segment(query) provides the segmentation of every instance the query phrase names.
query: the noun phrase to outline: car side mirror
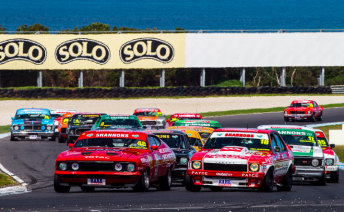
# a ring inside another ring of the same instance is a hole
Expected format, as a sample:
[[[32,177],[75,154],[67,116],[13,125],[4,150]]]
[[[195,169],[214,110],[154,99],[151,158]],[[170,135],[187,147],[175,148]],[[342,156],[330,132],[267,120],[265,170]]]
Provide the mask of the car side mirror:
[[[73,148],[74,147],[74,143],[69,143],[68,146],[69,148]]]
[[[335,146],[335,144],[330,144],[331,149],[333,149]]]
[[[152,150],[157,150],[158,148],[158,146],[156,145],[154,145],[152,146],[151,147]]]
[[[279,146],[275,146],[274,149],[276,152],[280,152],[280,147]]]

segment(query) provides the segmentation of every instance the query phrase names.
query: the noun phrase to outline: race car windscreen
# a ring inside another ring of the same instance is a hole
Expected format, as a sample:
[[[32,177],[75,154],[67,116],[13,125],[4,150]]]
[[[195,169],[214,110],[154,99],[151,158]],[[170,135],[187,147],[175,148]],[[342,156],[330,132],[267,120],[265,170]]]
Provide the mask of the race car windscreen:
[[[99,126],[99,127],[104,129],[105,128],[137,128],[142,127],[138,120],[134,119],[124,118],[126,119],[117,118],[115,119],[106,119],[102,120]]]
[[[177,148],[186,149],[185,141],[184,140],[182,135],[172,134],[157,134],[153,133],[162,140],[171,148]]]
[[[150,112],[146,111],[144,112],[138,112],[133,114],[133,115],[138,116],[155,116],[153,117],[157,116],[161,116],[161,112]]]
[[[238,133],[234,132],[234,133],[227,134],[229,133],[213,133],[211,137],[207,141],[205,145],[204,144],[204,149],[221,149],[224,147],[238,146],[243,147],[247,147],[248,150],[259,151],[271,151],[271,146],[269,138],[267,134],[262,134],[242,133]]]
[[[65,124],[69,124],[68,123],[71,118],[72,117],[68,117],[64,118],[62,122]]]
[[[175,119],[182,120],[199,120],[202,118],[192,117],[179,117]]]
[[[17,114],[15,117],[15,119],[24,119],[24,121],[39,121],[43,119],[50,119],[49,115],[47,114]]]
[[[147,142],[142,140],[137,139],[119,138],[90,138],[88,139],[84,139],[78,140],[74,146],[75,148],[80,147],[95,147],[114,148],[125,148],[144,149],[148,149]]]
[[[95,124],[95,123],[98,119],[101,116],[97,114],[94,115],[90,114],[86,114],[88,115],[82,115],[74,116],[72,119],[72,125],[78,126],[83,125],[91,125]]]
[[[207,139],[209,137],[210,133],[200,132],[200,135],[202,139]]]
[[[299,130],[287,130],[283,129],[283,130],[276,129],[274,130],[278,131],[281,136],[287,145],[294,145],[313,146],[317,146],[317,144],[314,133],[310,131],[310,132],[303,131]]]
[[[201,140],[199,138],[189,137],[190,143],[192,146],[201,146],[202,144]]]
[[[310,107],[311,105],[311,103],[294,103],[289,106],[290,107]]]
[[[51,114],[51,117],[54,117],[56,120],[57,117],[61,117],[65,114]]]

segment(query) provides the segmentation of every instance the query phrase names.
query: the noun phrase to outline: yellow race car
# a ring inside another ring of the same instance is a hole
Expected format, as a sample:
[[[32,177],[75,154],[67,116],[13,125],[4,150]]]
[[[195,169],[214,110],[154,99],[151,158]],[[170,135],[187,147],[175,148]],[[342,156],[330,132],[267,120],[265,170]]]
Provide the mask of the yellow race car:
[[[190,144],[197,150],[195,151],[199,151],[201,150],[204,143],[202,140],[201,136],[200,136],[199,132],[193,130],[185,129],[178,129],[178,130],[186,133],[189,138],[190,142]]]
[[[195,131],[199,133],[202,139],[202,143],[206,143],[205,142],[210,134],[214,131],[214,129],[209,127],[190,126],[172,126],[167,129],[175,129],[182,130],[182,129]]]

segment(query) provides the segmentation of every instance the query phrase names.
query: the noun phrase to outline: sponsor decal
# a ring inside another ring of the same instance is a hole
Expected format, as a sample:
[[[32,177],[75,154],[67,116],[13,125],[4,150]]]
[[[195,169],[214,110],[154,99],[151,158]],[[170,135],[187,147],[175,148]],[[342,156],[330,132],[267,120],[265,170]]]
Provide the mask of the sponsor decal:
[[[232,173],[216,173],[216,176],[231,177],[232,175]]]
[[[92,134],[87,134],[87,137],[92,137],[93,136],[93,132]]]
[[[132,137],[136,138],[140,136],[138,135],[132,135]]]
[[[170,135],[164,135],[156,134],[157,137],[162,138],[170,138]]]
[[[195,175],[208,175],[208,172],[200,171],[192,171],[192,173],[190,174]]]
[[[110,133],[98,133],[97,132],[96,137],[116,137],[125,138],[129,138],[129,134]]]
[[[100,117],[100,115],[92,114],[85,115],[87,114],[83,115],[80,116],[84,117]]]
[[[58,63],[62,64],[66,64],[73,61],[78,60],[88,60],[96,63],[102,65],[107,63],[110,58],[110,51],[108,47],[104,44],[98,41],[87,39],[79,38],[81,39],[77,39],[71,40],[64,42],[57,47],[55,51],[55,57]]]
[[[141,158],[141,162],[144,163],[148,163],[149,161],[149,160],[145,158]]]
[[[3,64],[10,61],[18,60],[22,60],[30,62],[34,64],[39,65],[43,64],[46,59],[47,53],[47,52],[44,46],[34,41],[26,39],[10,39],[12,40],[8,40],[1,42],[0,43],[0,64]]]
[[[171,151],[167,148],[163,148],[158,150],[160,151],[158,152],[163,153],[169,152]]]
[[[242,176],[243,177],[257,178],[258,176],[258,174],[252,174],[246,173],[248,174],[243,173]]]
[[[162,156],[163,160],[167,160],[175,157],[174,153],[170,153],[168,154],[163,154]]]
[[[92,159],[111,159],[107,156],[85,156],[85,158]]]
[[[229,180],[219,180],[218,186],[230,187],[231,185],[231,181]]]
[[[120,57],[122,62],[126,64],[134,62],[143,59],[151,59],[156,60],[163,63],[168,63],[172,61],[174,56],[174,49],[171,44],[170,44],[165,41],[153,38],[139,38],[141,39],[136,39],[128,42],[122,45],[120,49]]]

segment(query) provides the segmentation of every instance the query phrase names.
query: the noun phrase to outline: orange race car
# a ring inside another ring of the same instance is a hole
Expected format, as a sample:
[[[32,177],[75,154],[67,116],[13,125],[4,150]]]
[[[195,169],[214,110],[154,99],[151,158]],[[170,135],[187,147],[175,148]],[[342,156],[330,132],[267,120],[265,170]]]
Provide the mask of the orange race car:
[[[139,120],[140,120],[142,125],[148,129],[164,129],[166,126],[166,121],[163,115],[162,114],[160,109],[156,108],[137,108],[134,112],[133,116],[134,115],[137,116]]]
[[[65,143],[68,137],[67,132],[66,134],[66,130],[68,127],[68,123],[71,118],[72,117],[74,113],[68,112],[66,113],[65,113],[60,121],[59,120],[58,129],[59,133],[58,138],[58,143]]]

